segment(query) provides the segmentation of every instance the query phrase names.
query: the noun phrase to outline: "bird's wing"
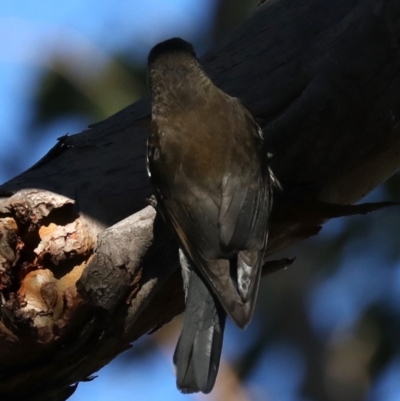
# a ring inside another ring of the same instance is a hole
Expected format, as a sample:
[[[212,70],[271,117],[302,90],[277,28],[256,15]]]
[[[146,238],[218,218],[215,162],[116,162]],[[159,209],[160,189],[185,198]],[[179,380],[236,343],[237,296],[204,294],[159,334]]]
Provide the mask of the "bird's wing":
[[[241,299],[245,303],[254,303],[256,298],[265,249],[267,241],[269,215],[272,207],[272,178],[269,173],[268,158],[264,147],[262,130],[254,120],[249,111],[237,100],[236,105],[238,115],[242,115],[244,122],[241,126],[245,128],[252,144],[252,151],[244,153],[249,159],[243,161],[248,168],[235,175],[225,175],[222,184],[222,201],[218,220],[221,234],[221,244],[228,249],[235,249],[239,250],[237,262],[237,289]]]
[[[183,248],[195,267],[210,285],[214,293],[220,301],[225,310],[233,319],[239,327],[245,327],[251,318],[252,312],[254,306],[255,296],[246,301],[240,297],[235,277],[231,277],[231,261],[226,259],[205,258],[203,253],[210,253],[211,247],[210,237],[206,238],[203,232],[193,228],[197,226],[195,220],[190,219],[186,208],[180,204],[176,204],[166,201],[165,203],[168,216],[174,227]],[[218,237],[218,229],[216,235]],[[238,274],[233,275],[238,277]]]
[[[214,210],[215,206],[208,209],[209,202],[201,202],[198,198],[196,203],[188,204],[185,196],[186,202],[178,202],[168,199],[164,199],[164,206],[179,238],[181,244],[188,256],[196,267],[209,283],[226,311],[240,327],[244,327],[251,318],[257,293],[263,259],[264,248],[256,250],[236,250],[237,258],[228,259],[227,255],[224,259],[219,247],[220,235],[220,227],[216,223],[219,209]]]
[[[243,169],[240,160],[233,161],[232,168],[222,174],[212,189],[200,187],[198,183],[192,182],[185,176],[176,175],[173,192],[167,182],[163,182],[163,170],[153,175],[152,180],[163,195],[163,205],[187,254],[210,284],[226,310],[240,327],[245,326],[250,319],[257,293],[267,236],[268,220],[271,207],[271,193],[267,162],[267,154],[263,155],[262,139],[257,125],[249,113],[241,105],[238,111],[245,123],[239,124],[243,129],[250,130],[252,136],[249,141],[252,152],[237,152],[247,155]],[[150,158],[151,170],[156,171],[159,165]],[[238,255],[236,264],[229,260],[235,255]]]

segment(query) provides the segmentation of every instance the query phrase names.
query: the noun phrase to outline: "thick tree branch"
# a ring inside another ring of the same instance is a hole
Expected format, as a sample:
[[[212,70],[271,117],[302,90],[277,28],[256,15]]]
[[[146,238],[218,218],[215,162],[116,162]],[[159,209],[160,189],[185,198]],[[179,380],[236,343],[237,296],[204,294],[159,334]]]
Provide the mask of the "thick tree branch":
[[[0,396],[2,400],[66,399],[74,389],[71,385],[87,378],[144,333],[160,326],[184,309],[174,237],[160,220],[154,223],[155,213],[146,200],[151,192],[145,169],[145,148],[149,119],[149,100],[142,100],[80,134],[62,137],[48,155],[29,170],[0,187]],[[263,4],[255,15],[230,39],[201,58],[205,68],[220,88],[245,100],[261,124],[274,157],[271,164],[284,189],[276,195],[271,226],[269,255],[316,233],[328,218],[371,211],[384,205],[349,206],[392,175],[400,166],[400,71],[399,34],[400,0],[280,0]]]

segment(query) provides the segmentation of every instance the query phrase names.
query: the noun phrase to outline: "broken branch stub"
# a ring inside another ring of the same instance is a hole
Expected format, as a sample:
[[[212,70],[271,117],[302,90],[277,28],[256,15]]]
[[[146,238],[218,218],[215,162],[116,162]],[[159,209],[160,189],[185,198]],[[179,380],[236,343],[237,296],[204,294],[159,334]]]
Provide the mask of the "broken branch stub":
[[[36,400],[52,399],[60,380],[64,382],[65,390],[73,390],[72,384],[88,378],[91,373],[99,369],[117,354],[127,349],[132,341],[154,328],[154,316],[142,312],[154,307],[163,312],[163,324],[182,311],[182,287],[177,269],[178,263],[175,240],[165,225],[157,220],[155,210],[150,206],[97,234],[80,214],[74,201],[63,196],[47,191],[30,189],[21,191],[0,202],[0,358],[0,392],[3,400],[23,399]],[[172,303],[163,302],[164,289],[177,294]]]
[[[19,192],[0,203],[0,288],[1,294],[0,356],[3,368],[8,362],[12,365],[18,364],[18,353],[21,352],[21,358],[30,358],[34,360],[37,355],[43,352],[44,347],[62,336],[64,331],[68,326],[68,320],[73,317],[73,312],[82,302],[82,298],[77,292],[75,284],[80,277],[94,248],[95,239],[91,237],[84,220],[79,216],[74,201],[55,193],[33,189],[26,189]],[[21,337],[25,345],[29,337],[30,352],[27,356],[24,347],[19,347]],[[12,357],[7,359],[12,351]]]

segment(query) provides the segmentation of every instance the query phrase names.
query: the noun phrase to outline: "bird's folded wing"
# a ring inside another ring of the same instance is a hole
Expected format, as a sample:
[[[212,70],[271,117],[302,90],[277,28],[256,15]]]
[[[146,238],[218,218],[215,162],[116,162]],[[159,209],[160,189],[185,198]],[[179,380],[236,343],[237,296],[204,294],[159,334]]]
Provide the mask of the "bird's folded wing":
[[[260,207],[262,202],[258,199],[249,199],[248,195],[254,195],[255,191],[245,191],[237,197],[239,201],[236,205],[233,200],[226,209],[221,224],[219,220],[221,209],[216,200],[211,198],[210,194],[205,194],[192,183],[188,184],[189,192],[178,201],[173,199],[165,199],[164,205],[181,242],[187,254],[210,284],[227,312],[240,327],[244,327],[251,318],[259,282],[266,237],[268,211],[253,212],[250,206],[242,213],[243,207],[247,208],[246,202],[253,203]],[[232,272],[229,257],[230,249],[233,254],[238,254],[236,265],[238,272]],[[223,243],[221,239],[221,232],[225,227],[233,233],[227,243]],[[259,230],[256,235],[252,230]],[[248,249],[251,245],[255,249]],[[234,228],[239,224],[239,229]],[[235,197],[234,191],[231,197]],[[229,223],[233,228],[228,227]]]

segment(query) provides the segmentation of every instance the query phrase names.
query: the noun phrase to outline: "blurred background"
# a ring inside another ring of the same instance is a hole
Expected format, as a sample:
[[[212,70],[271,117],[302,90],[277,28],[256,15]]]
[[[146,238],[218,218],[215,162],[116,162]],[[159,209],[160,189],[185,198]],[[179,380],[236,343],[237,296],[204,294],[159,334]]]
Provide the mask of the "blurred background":
[[[394,207],[369,216],[341,219],[327,223],[320,235],[276,256],[298,256],[296,265],[264,279],[253,321],[245,332],[228,323],[222,363],[216,387],[212,394],[183,396],[176,389],[171,359],[180,329],[180,316],[151,336],[143,337],[128,351],[97,373],[98,377],[90,383],[81,383],[70,400],[185,400],[358,401],[400,401],[400,258],[399,239],[400,213]],[[145,66],[148,51],[157,42],[178,35],[192,42],[200,55],[218,41],[222,40],[255,11],[258,1],[226,0],[101,0],[39,0],[0,1],[0,184],[20,173],[33,164],[55,144],[57,137],[85,129],[88,124],[105,118],[147,94]],[[364,199],[370,201],[400,199],[400,177],[396,175]]]

